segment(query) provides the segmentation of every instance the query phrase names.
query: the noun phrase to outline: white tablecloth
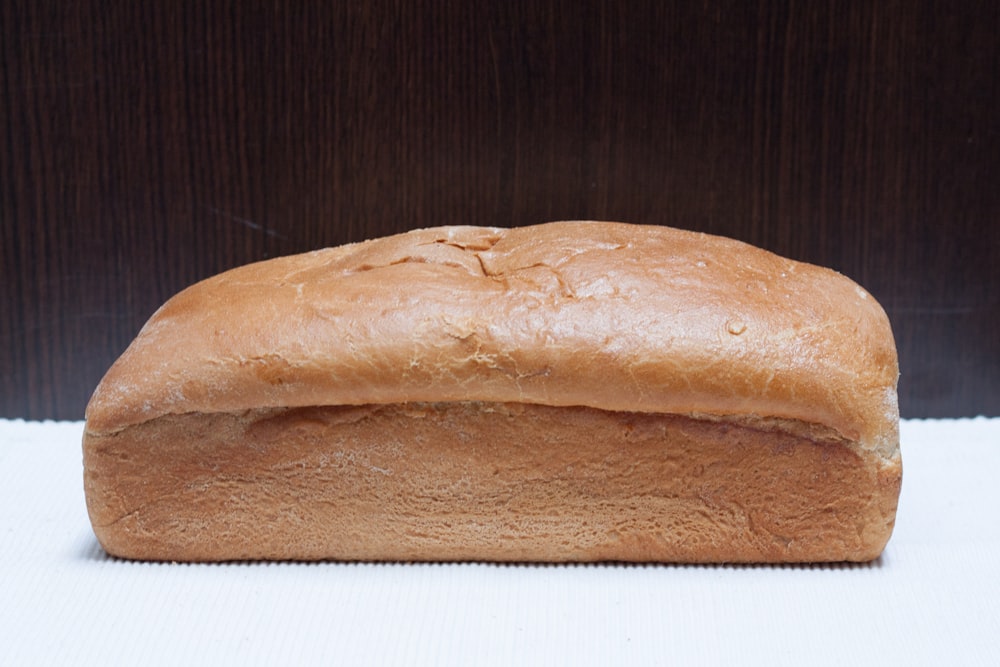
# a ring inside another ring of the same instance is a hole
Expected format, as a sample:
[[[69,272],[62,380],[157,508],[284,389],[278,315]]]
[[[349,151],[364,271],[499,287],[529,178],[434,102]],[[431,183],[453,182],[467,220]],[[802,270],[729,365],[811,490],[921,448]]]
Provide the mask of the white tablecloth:
[[[130,563],[106,557],[91,532],[83,502],[80,442],[82,423],[0,422],[0,664],[436,664],[573,665],[659,664],[1000,665],[1000,484],[1000,419],[906,421],[902,426],[904,481],[895,533],[880,561],[863,566],[544,566],[356,564],[257,564],[191,565]]]

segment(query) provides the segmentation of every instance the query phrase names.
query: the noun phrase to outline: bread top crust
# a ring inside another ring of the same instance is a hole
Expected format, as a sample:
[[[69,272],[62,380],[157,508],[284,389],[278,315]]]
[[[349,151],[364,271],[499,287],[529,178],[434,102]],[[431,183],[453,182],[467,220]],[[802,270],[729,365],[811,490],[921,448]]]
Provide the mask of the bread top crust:
[[[898,453],[897,356],[889,321],[876,300],[851,280],[831,270],[786,259],[736,240],[664,227],[600,222],[558,222],[520,228],[440,227],[246,265],[197,283],[168,300],[153,316],[100,383],[87,408],[87,433],[105,434],[167,414],[234,411],[270,407],[452,401],[520,402],[557,406],[581,405],[605,410],[780,418],[821,425],[889,459]]]

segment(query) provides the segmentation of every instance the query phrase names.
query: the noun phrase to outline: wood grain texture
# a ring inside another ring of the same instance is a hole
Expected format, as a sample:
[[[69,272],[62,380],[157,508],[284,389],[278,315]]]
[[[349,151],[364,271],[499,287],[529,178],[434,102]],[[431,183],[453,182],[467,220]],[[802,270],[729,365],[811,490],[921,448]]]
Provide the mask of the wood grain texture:
[[[666,224],[736,237],[788,256],[833,267],[865,285],[885,306],[896,332],[902,371],[900,391],[903,416],[1000,415],[1000,83],[1000,11],[994,2],[661,3],[657,2],[331,3],[308,7],[279,2],[63,3],[13,0],[0,7],[0,416],[80,418],[94,385],[156,307],[176,291],[201,278],[245,262],[437,224],[525,225],[553,219],[596,218]]]

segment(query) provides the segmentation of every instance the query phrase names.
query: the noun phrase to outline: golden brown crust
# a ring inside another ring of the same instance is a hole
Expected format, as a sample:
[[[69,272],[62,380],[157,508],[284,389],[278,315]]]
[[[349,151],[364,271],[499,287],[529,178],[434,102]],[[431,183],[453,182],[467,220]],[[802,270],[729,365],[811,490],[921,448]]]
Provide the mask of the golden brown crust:
[[[169,414],[224,412],[257,408],[474,400],[662,413],[767,416],[821,425],[888,460],[898,453],[897,356],[887,318],[875,300],[849,279],[829,270],[788,260],[733,240],[661,227],[589,222],[564,222],[509,230],[466,227],[436,228],[246,266],[206,280],[177,295],[159,310],[103,380],[88,407],[88,433],[107,434]]]
[[[107,374],[88,405],[84,449],[87,502],[96,534],[110,553],[135,558],[185,560],[274,559],[790,561],[867,560],[878,556],[892,531],[900,480],[895,347],[886,314],[862,288],[835,272],[791,261],[735,241],[667,228],[591,222],[564,222],[511,230],[464,227],[430,229],[246,266],[199,283],[164,304]]]
[[[892,530],[900,481],[899,460],[886,463],[832,436],[813,442],[790,424],[744,424],[679,416],[514,404],[450,403],[262,410],[231,414],[165,416],[107,436],[85,436],[87,502],[99,541],[115,556],[162,560],[311,559],[748,562],[870,560],[880,554]]]

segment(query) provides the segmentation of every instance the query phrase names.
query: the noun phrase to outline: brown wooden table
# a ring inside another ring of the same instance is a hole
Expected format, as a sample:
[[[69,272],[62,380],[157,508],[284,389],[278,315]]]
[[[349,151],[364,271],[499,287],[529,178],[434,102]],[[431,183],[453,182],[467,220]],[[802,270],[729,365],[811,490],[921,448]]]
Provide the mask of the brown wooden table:
[[[861,282],[883,303],[894,325],[901,358],[903,416],[1000,415],[1000,11],[996,2],[532,2],[468,3],[125,2],[4,0],[0,13],[0,417],[80,418],[90,391],[154,309],[171,294],[206,275],[246,262],[423,226],[446,224],[524,225],[553,219],[597,218],[672,225],[733,236],[795,258],[830,266]]]

